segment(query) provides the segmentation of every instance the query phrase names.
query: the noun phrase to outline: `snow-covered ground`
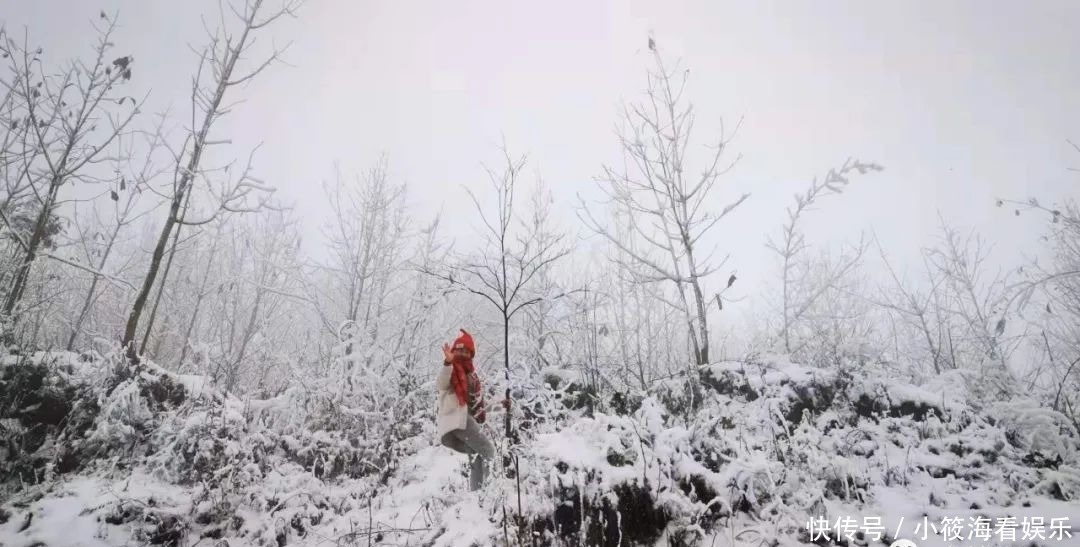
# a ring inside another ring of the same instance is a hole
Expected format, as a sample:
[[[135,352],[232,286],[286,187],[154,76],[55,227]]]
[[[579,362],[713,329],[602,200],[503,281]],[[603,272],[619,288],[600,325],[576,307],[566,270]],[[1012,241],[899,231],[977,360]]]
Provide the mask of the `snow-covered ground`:
[[[436,444],[426,415],[417,433],[397,443],[398,457],[374,460],[364,447],[378,446],[340,430],[307,428],[295,390],[270,401],[242,402],[213,391],[198,377],[177,377],[153,366],[107,390],[100,365],[65,355],[46,385],[81,384],[100,410],[77,437],[58,435],[64,426],[50,429],[50,439],[35,450],[38,456],[73,450],[79,454],[78,469],[64,475],[51,468],[39,484],[23,484],[7,476],[0,513],[0,545],[17,547],[79,545],[426,545],[456,547],[512,544],[565,545],[725,545],[886,544],[903,537],[921,546],[999,544],[1080,547],[1080,479],[1077,434],[1058,414],[1021,398],[977,407],[968,404],[964,378],[957,372],[914,384],[878,370],[820,370],[782,361],[716,364],[703,371],[703,388],[693,393],[679,380],[662,383],[652,392],[632,397],[631,410],[622,414],[564,409],[533,426],[516,449],[518,477],[508,477],[499,457],[487,486],[478,492],[467,491],[467,458]],[[556,402],[576,390],[572,374],[552,374],[549,393]],[[377,471],[358,464],[362,458],[386,464]],[[500,454],[505,446],[491,423]]]

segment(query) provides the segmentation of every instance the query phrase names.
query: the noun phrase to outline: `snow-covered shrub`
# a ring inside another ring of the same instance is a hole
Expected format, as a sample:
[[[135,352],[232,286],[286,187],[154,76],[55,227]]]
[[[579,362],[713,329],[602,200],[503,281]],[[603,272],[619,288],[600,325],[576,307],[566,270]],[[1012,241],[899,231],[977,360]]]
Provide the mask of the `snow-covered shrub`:
[[[1066,416],[1052,409],[1044,407],[1031,400],[1022,399],[1011,401],[999,401],[988,409],[987,416],[1006,432],[1006,437],[1014,447],[1028,451],[1032,460],[1055,461],[1059,464],[1063,462],[1077,463],[1077,452],[1080,447],[1080,432],[1076,431]]]
[[[967,405],[963,371],[919,378],[898,378],[874,367],[823,370],[772,358],[714,364],[700,369],[700,402],[690,405],[685,377],[655,383],[649,392],[629,392],[625,408],[614,413],[563,404],[571,381],[542,387],[519,383],[537,394],[517,406],[533,408],[533,425],[513,450],[519,455],[523,518],[516,518],[517,479],[498,467],[479,496],[462,492],[461,460],[435,443],[429,383],[394,391],[374,409],[371,400],[326,397],[331,386],[308,380],[265,400],[242,400],[215,389],[204,377],[172,375],[149,363],[135,370],[109,356],[84,360],[68,354],[13,372],[7,363],[0,378],[40,387],[19,392],[61,394],[68,405],[64,426],[50,430],[30,466],[41,479],[63,471],[55,454],[61,449],[77,457],[78,468],[147,477],[178,492],[173,502],[134,493],[99,506],[101,518],[128,528],[137,541],[189,542],[239,539],[250,544],[274,547],[321,536],[365,543],[368,511],[394,516],[399,529],[372,535],[373,542],[420,539],[404,529],[429,528],[420,544],[453,544],[459,536],[481,545],[502,542],[497,503],[512,509],[506,525],[537,537],[537,545],[708,545],[717,533],[804,538],[806,518],[841,514],[878,503],[881,492],[912,491],[931,507],[1009,506],[1039,495],[1068,502],[1080,494],[1076,438],[1060,415],[1019,399],[980,412]],[[0,391],[5,411],[2,434],[23,443],[27,428],[23,419],[42,409],[11,402],[9,391]]]
[[[100,412],[100,419],[95,422],[95,427],[90,433],[89,440],[102,453],[116,453],[116,451],[142,450],[145,446],[144,441],[154,427],[154,415],[140,391],[138,382],[134,380],[125,380],[106,396]]]
[[[1066,459],[1037,459],[1029,450],[1032,445],[1060,450],[1073,441],[1060,419],[1031,409],[1016,415],[1027,404],[998,409],[999,418],[972,409],[967,403],[967,370],[914,379],[918,385],[871,364],[837,370],[796,365],[781,359],[767,358],[745,363],[720,363],[701,368],[702,400],[688,423],[685,417],[690,389],[677,378],[658,383],[628,415],[596,413],[591,417],[566,415],[564,427],[539,434],[529,441],[522,487],[532,498],[525,511],[543,545],[699,545],[722,527],[737,521],[762,536],[804,537],[806,519],[873,505],[881,488],[928,488],[931,505],[945,508],[973,490],[983,492],[979,502],[1006,506],[1031,494],[1075,500],[1077,471]],[[1010,445],[1007,421],[1024,430]]]
[[[90,387],[76,368],[84,366],[69,354],[39,354],[7,357],[0,365],[0,472],[0,476],[32,484],[45,479],[45,473],[66,473],[77,469],[81,463],[81,447],[84,435],[93,424],[99,412],[97,402]]]
[[[567,410],[583,410],[590,413],[597,405],[599,395],[594,387],[583,382],[580,373],[575,370],[551,366],[544,368],[541,372],[543,382],[551,393],[553,399],[559,402]]]
[[[156,431],[164,415],[184,403],[187,395],[183,385],[176,381],[173,374],[152,363],[146,362],[131,365],[119,351],[107,355],[94,366],[99,370],[108,370],[109,374],[103,384],[96,385],[97,404],[100,410],[92,428],[87,434],[86,445],[87,458],[108,458],[114,461],[137,460],[151,453],[155,447],[147,442]]]

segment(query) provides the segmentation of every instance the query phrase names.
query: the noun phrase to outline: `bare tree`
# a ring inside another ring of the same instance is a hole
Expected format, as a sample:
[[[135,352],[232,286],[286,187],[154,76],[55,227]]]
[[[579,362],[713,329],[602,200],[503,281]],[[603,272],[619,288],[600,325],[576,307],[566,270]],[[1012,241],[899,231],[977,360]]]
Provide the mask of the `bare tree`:
[[[1075,395],[1080,385],[1080,284],[1080,209],[1074,199],[1065,199],[1062,203],[1052,206],[1043,205],[1037,198],[1030,198],[1025,202],[1010,200],[998,200],[998,206],[1012,205],[1015,216],[1030,210],[1046,216],[1048,232],[1042,239],[1049,242],[1050,258],[1045,264],[1034,260],[1020,271],[1021,279],[1013,286],[1014,290],[1001,313],[1001,321],[1012,314],[1033,324],[1041,332],[1032,342],[1045,356],[1046,364],[1029,371],[1029,389],[1036,386],[1043,378],[1042,386],[1053,394],[1047,398],[1052,408],[1066,414],[1080,432],[1080,400]],[[1080,147],[1070,142],[1079,153]]]
[[[891,263],[880,243],[875,241],[882,261],[890,277],[892,286],[880,288],[882,296],[874,302],[895,316],[893,323],[894,346],[897,357],[901,355],[900,340],[912,339],[916,347],[923,348],[918,352],[928,354],[935,373],[940,374],[946,368],[958,368],[955,353],[950,350],[951,329],[947,322],[941,299],[943,277],[934,270],[924,256],[922,262],[925,274],[924,289],[903,280]],[[915,355],[913,361],[920,361],[920,355]]]
[[[1080,228],[1080,216],[1075,202],[1069,200],[1061,207],[1044,206],[1035,198],[1029,198],[1026,202],[998,199],[997,206],[1001,207],[1007,204],[1015,206],[1014,214],[1020,217],[1021,211],[1036,210],[1047,215],[1053,225],[1057,228],[1053,233],[1057,256],[1057,267],[1051,270],[1036,268],[1039,273],[1017,284],[1017,290],[1008,301],[1006,308],[1002,310],[1003,315],[1015,307],[1022,310],[1039,289],[1044,289],[1059,283],[1074,284],[1080,277],[1080,265],[1073,262],[1072,255],[1075,251],[1070,239]],[[1080,146],[1073,144],[1079,153]],[[1044,240],[1049,240],[1051,236],[1044,236]]]
[[[445,244],[439,241],[438,234],[440,220],[437,216],[433,221],[419,231],[416,248],[407,263],[408,271],[398,271],[397,275],[411,275],[402,321],[403,326],[391,340],[391,355],[402,362],[403,373],[409,377],[409,382],[413,381],[412,375],[418,373],[427,354],[427,348],[436,347],[441,334],[437,327],[434,315],[439,312],[439,305],[447,293],[432,285],[435,280],[420,272],[429,271],[447,261],[449,249]]]
[[[202,50],[192,86],[192,124],[179,149],[171,149],[175,164],[169,209],[153,251],[148,271],[132,306],[121,343],[132,363],[138,360],[135,338],[140,320],[155,282],[164,283],[167,271],[158,280],[158,275],[171,236],[175,242],[180,226],[206,224],[222,212],[240,212],[256,210],[265,205],[270,189],[252,174],[251,157],[237,179],[217,172],[220,185],[213,184],[211,177],[216,174],[202,166],[207,147],[228,142],[211,139],[211,132],[215,125],[232,107],[224,102],[228,91],[253,79],[279,57],[281,50],[274,50],[268,57],[245,74],[237,75],[237,67],[250,51],[255,34],[283,16],[292,15],[299,4],[296,0],[286,0],[279,9],[268,15],[262,15],[264,0],[246,0],[241,8],[231,5],[227,6],[239,24],[238,36],[229,31],[223,13],[220,27],[211,33],[209,44]],[[198,219],[186,218],[195,183],[201,180],[207,183],[205,187],[213,202],[211,212]],[[250,198],[257,198],[253,206]]]
[[[625,386],[647,390],[662,373],[671,372],[663,365],[681,361],[676,356],[681,350],[678,340],[685,340],[687,336],[680,327],[679,310],[671,305],[667,293],[675,287],[666,290],[661,286],[639,283],[632,260],[635,253],[644,252],[633,236],[636,219],[633,211],[624,206],[613,211],[614,235],[623,243],[611,246],[608,262],[615,267],[608,275],[613,301],[610,322],[615,326],[615,341],[622,368],[621,375]]]
[[[727,259],[714,264],[711,253],[704,255],[702,240],[717,223],[748,198],[750,194],[743,194],[716,212],[710,211],[710,205],[717,200],[716,184],[735,164],[721,162],[732,136],[726,136],[722,122],[720,137],[697,174],[693,174],[688,160],[690,139],[695,119],[692,105],[683,96],[688,71],[666,68],[660,53],[649,43],[655,67],[649,72],[646,100],[626,106],[623,113],[625,128],[619,132],[619,141],[627,162],[620,170],[606,166],[600,180],[607,197],[641,217],[631,225],[635,236],[648,243],[649,248],[663,255],[665,259],[657,259],[650,252],[633,249],[597,220],[582,203],[581,211],[584,222],[593,230],[621,249],[631,260],[630,267],[638,282],[669,282],[675,284],[678,300],[669,303],[684,314],[692,343],[694,362],[700,365],[709,363],[708,305],[714,298],[720,303],[720,291],[710,296],[703,285],[706,278],[720,268]]]
[[[916,284],[901,280],[896,271],[885,261],[895,286],[891,296],[887,294],[882,305],[900,317],[916,347],[923,346],[914,356],[927,355],[936,373],[950,367],[977,371],[971,386],[984,398],[991,399],[1016,393],[1015,376],[1008,359],[1027,337],[1026,326],[1022,325],[1007,333],[1005,321],[1000,318],[1014,292],[1014,285],[1008,272],[1001,270],[994,271],[989,267],[990,247],[975,233],[962,234],[942,220],[937,244],[922,249],[925,278]]]
[[[573,351],[572,358],[580,372],[582,393],[587,414],[591,416],[596,410],[602,409],[602,393],[608,381],[604,370],[608,360],[608,350],[602,342],[609,332],[600,315],[610,296],[586,283],[570,300],[571,308],[565,320],[566,337]]]
[[[405,208],[406,187],[390,180],[386,158],[382,157],[362,178],[350,184],[338,170],[334,185],[328,185],[325,189],[333,214],[324,231],[328,240],[330,260],[313,266],[318,283],[310,283],[306,290],[325,335],[343,336],[344,349],[341,385],[352,389],[354,385],[353,372],[358,359],[365,366],[369,366],[374,355],[372,351],[390,331],[382,324],[383,314],[387,311],[389,294],[401,281],[396,275],[403,269],[408,233],[408,225]],[[361,355],[355,355],[358,336],[362,340]]]
[[[193,286],[194,300],[186,326],[180,338],[181,350],[176,366],[178,370],[183,370],[194,345],[201,312],[204,305],[214,293],[224,286],[220,281],[211,287],[211,281],[214,277],[214,267],[227,221],[220,217],[215,223],[215,227],[209,242],[209,248],[206,252],[205,265],[199,259],[200,249],[193,249],[190,258],[186,263],[199,266],[189,273]]]
[[[544,271],[571,251],[564,244],[564,236],[547,228],[543,214],[533,215],[529,221],[520,222],[515,211],[515,199],[520,173],[526,161],[524,156],[514,159],[503,144],[502,150],[504,163],[501,173],[485,167],[495,197],[494,210],[485,208],[472,190],[466,189],[480,217],[483,226],[481,230],[482,242],[476,253],[460,255],[449,268],[427,269],[424,273],[440,278],[455,287],[477,296],[492,306],[499,314],[503,331],[502,344],[505,379],[505,401],[509,403],[511,390],[510,333],[512,320],[522,310],[548,300],[565,296],[546,294],[536,291],[535,282]],[[514,464],[514,475],[517,479],[517,516],[519,541],[524,535],[523,507],[521,501],[521,479],[518,455],[512,449],[504,458],[504,465]],[[504,434],[509,443],[516,444],[519,440],[513,429],[511,408],[507,405],[504,417]]]
[[[513,158],[503,146],[504,165],[500,173],[486,167],[495,199],[493,211],[484,207],[474,193],[467,189],[482,222],[482,243],[476,253],[461,255],[451,268],[430,269],[425,272],[481,298],[497,310],[503,327],[503,359],[505,375],[505,397],[509,401],[511,388],[510,343],[511,320],[523,309],[558,296],[534,292],[533,284],[540,274],[552,264],[569,253],[569,248],[565,246],[563,235],[542,228],[538,216],[533,216],[530,222],[518,222],[515,210],[515,196],[521,171],[525,163],[525,157]],[[514,439],[509,408],[504,421],[505,437]]]
[[[1080,390],[1080,209],[1074,201],[1068,201],[1056,218],[1060,217],[1059,222],[1053,222],[1052,237],[1054,252],[1052,269],[1041,271],[1037,279],[1053,279],[1045,308],[1048,326],[1043,336],[1056,386],[1052,409],[1065,409],[1080,432],[1080,398],[1075,396]],[[1057,348],[1056,360],[1051,345]],[[1065,386],[1073,386],[1070,390]]]
[[[12,81],[0,80],[4,90],[0,105],[0,125],[4,130],[0,139],[0,179],[3,183],[3,199],[0,203],[3,224],[0,228],[3,234],[4,260],[2,286],[10,287],[17,261],[25,247],[24,238],[34,221],[31,200],[30,183],[33,179],[27,176],[29,166],[40,153],[34,145],[31,124],[26,122],[25,105],[20,99],[21,87],[16,85],[18,75]],[[10,48],[9,37],[5,30],[0,26],[0,45]],[[10,53],[3,53],[7,59]]]
[[[523,336],[532,347],[531,351],[532,355],[527,361],[530,366],[530,376],[539,377],[542,369],[557,362],[563,362],[557,342],[558,337],[566,335],[567,310],[555,300],[544,299],[522,309]],[[542,177],[537,183],[530,197],[529,224],[543,239],[554,233],[551,208],[553,198]],[[545,267],[539,270],[533,282],[532,291],[537,294],[553,295],[574,292],[566,289],[552,268]]]
[[[861,254],[867,246],[864,239],[860,245],[843,249],[836,255],[824,251],[808,261],[807,279],[809,286],[827,286],[813,304],[805,309],[802,313],[792,354],[801,362],[822,366],[841,368],[864,365],[870,361],[879,362],[884,355],[880,310],[867,299],[867,277],[862,273],[863,260],[850,258],[853,253]],[[846,264],[853,261],[854,265],[837,277],[837,264]]]
[[[795,204],[787,209],[788,220],[783,226],[781,243],[770,238],[765,245],[781,259],[781,280],[783,321],[780,333],[786,352],[792,353],[791,338],[793,327],[819,300],[846,277],[860,262],[867,246],[863,240],[849,253],[844,254],[835,264],[824,264],[825,272],[812,272],[812,264],[803,257],[808,247],[800,222],[805,214],[813,209],[820,199],[829,195],[840,194],[850,182],[848,177],[852,174],[864,174],[870,171],[881,171],[881,166],[848,159],[839,170],[831,169],[822,180],[815,177],[805,194],[795,194]]]
[[[1022,336],[1007,336],[1005,321],[998,319],[1010,297],[1012,284],[1009,274],[1003,271],[989,272],[987,266],[990,249],[983,239],[973,232],[963,236],[942,221],[940,245],[926,251],[930,262],[943,276],[947,290],[944,305],[959,318],[960,336],[975,349],[973,356],[980,368],[985,363],[994,367],[992,371],[999,380],[1000,389],[1012,388],[1006,382],[1014,379],[1008,364],[1009,357],[1016,348]]]
[[[288,301],[295,280],[292,274],[297,258],[299,235],[295,221],[282,212],[268,211],[249,218],[227,234],[226,249],[229,258],[222,282],[229,281],[213,302],[216,313],[207,337],[215,342],[216,352],[212,377],[219,380],[223,388],[230,391],[242,387],[255,387],[265,383],[269,368],[273,365],[272,348],[287,338],[291,324]]]
[[[91,272],[91,281],[65,345],[69,352],[73,349],[94,304],[101,294],[98,289],[110,258],[121,238],[121,231],[150,211],[139,212],[137,208],[144,190],[161,171],[152,161],[155,151],[163,145],[160,135],[166,116],[161,116],[157,131],[151,134],[141,167],[131,172],[127,171],[130,152],[125,152],[133,147],[134,135],[116,140],[121,149],[115,170],[114,180],[109,181],[109,200],[105,208],[111,208],[111,219],[107,222],[100,218],[100,208],[91,203],[92,223],[85,229],[80,229],[78,241],[84,261],[94,266],[95,271]],[[73,216],[78,225],[77,210]],[[119,271],[112,274],[119,277]]]
[[[136,99],[121,95],[122,84],[131,79],[131,56],[120,56],[110,61],[115,20],[106,17],[90,61],[72,60],[56,73],[50,73],[41,60],[42,49],[28,47],[26,38],[20,46],[5,33],[0,33],[0,55],[8,61],[11,80],[3,82],[8,122],[11,132],[5,136],[4,169],[7,194],[0,210],[24,200],[30,203],[32,222],[20,230],[5,213],[0,217],[18,245],[20,253],[2,311],[6,317],[18,319],[17,306],[28,285],[32,264],[49,244],[49,235],[57,232],[54,218],[61,203],[61,190],[76,182],[94,183],[100,181],[92,174],[95,164],[106,159],[105,151],[125,130],[138,111]],[[68,259],[65,263],[85,268]],[[11,332],[4,335],[11,342]]]

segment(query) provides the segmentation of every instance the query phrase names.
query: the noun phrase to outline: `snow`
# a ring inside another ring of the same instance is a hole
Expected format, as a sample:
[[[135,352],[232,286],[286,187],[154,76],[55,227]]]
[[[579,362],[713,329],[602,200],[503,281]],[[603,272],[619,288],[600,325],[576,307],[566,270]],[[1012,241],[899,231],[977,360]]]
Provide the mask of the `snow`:
[[[512,523],[504,532],[503,517],[520,511],[529,522],[551,521],[555,508],[576,498],[598,510],[603,499],[612,507],[644,495],[667,516],[654,545],[696,538],[696,545],[755,544],[765,540],[787,546],[801,544],[809,518],[880,518],[884,528],[914,539],[914,525],[922,519],[1028,517],[1080,519],[1080,479],[1075,438],[1058,413],[1025,400],[1002,402],[977,413],[960,398],[939,398],[960,375],[924,379],[921,386],[866,371],[846,376],[777,359],[711,365],[712,374],[735,373],[758,393],[754,398],[705,391],[700,409],[684,412],[686,389],[675,380],[663,381],[630,415],[562,413],[558,420],[541,422],[518,448],[521,481],[507,477],[501,463],[504,441],[493,427],[488,430],[500,453],[482,490],[467,491],[467,458],[435,443],[430,423],[393,447],[400,453],[375,472],[326,476],[328,470],[382,444],[382,438],[349,439],[348,428],[309,428],[304,395],[293,388],[272,399],[244,401],[218,393],[198,375],[172,377],[187,393],[186,403],[177,409],[151,408],[140,386],[168,373],[152,367],[144,376],[126,381],[106,396],[87,439],[111,448],[100,464],[23,489],[0,506],[10,517],[0,528],[0,545],[120,545],[145,542],[155,530],[177,528],[182,545],[204,544],[218,536],[230,546],[325,545],[356,543],[466,547],[497,544],[518,532]],[[889,409],[905,401],[941,409],[943,414],[856,416],[850,400],[871,393]],[[783,415],[796,399],[807,406],[809,419],[792,425]],[[1020,460],[1033,449],[1062,460],[1040,468]],[[85,362],[71,377],[101,382],[89,373],[100,365]],[[1080,533],[1042,545],[1080,547]],[[634,526],[643,517],[629,513],[616,515],[624,525]],[[946,545],[932,536],[918,545]]]
[[[1052,541],[1047,544],[1063,547],[1080,546],[1080,505],[1042,499],[1028,507],[1021,506],[995,507],[981,504],[978,496],[973,496],[972,503],[980,505],[978,510],[956,504],[949,504],[945,507],[935,507],[928,502],[929,492],[934,490],[931,482],[917,488],[904,488],[880,486],[876,488],[874,502],[860,512],[846,506],[835,514],[855,517],[861,521],[864,516],[880,517],[883,526],[895,537],[895,530],[901,530],[900,536],[915,540],[920,546],[943,547],[956,544],[945,540],[941,534],[935,535],[931,532],[926,538],[922,538],[922,528],[916,536],[916,526],[922,524],[924,516],[929,523],[939,526],[944,518],[959,518],[968,526],[974,518],[985,517],[996,523],[1000,517],[1016,517],[1018,528],[1016,542],[1005,541],[1004,544],[1027,545],[1020,538],[1019,526],[1025,518],[1042,517],[1049,526],[1050,519],[1066,519],[1073,528],[1072,536]],[[963,529],[965,537],[970,530],[969,526]],[[982,542],[976,538],[973,542]]]
[[[47,545],[83,545],[89,547],[106,547],[117,544],[119,531],[110,537],[93,514],[86,514],[85,510],[99,500],[100,490],[95,480],[82,478],[72,481],[53,495],[30,504],[25,511],[16,512],[6,524],[0,526],[0,545],[31,545],[37,542]],[[31,524],[24,530],[20,531],[25,525],[28,517]]]
[[[211,380],[207,377],[202,375],[182,374],[178,374],[176,377],[185,390],[188,395],[194,397],[201,397],[206,395],[210,392],[209,388]]]
[[[125,478],[107,479],[100,477],[76,477],[59,485],[40,499],[28,501],[45,493],[32,489],[8,502],[12,515],[8,522],[0,526],[0,545],[10,546],[33,545],[37,541],[46,546],[70,546],[103,547],[128,544],[134,540],[129,526],[106,524],[103,519],[110,508],[120,503],[133,503],[145,506],[149,504],[183,508],[189,495],[182,488],[162,483],[137,470]],[[29,526],[23,529],[28,515],[32,515]]]

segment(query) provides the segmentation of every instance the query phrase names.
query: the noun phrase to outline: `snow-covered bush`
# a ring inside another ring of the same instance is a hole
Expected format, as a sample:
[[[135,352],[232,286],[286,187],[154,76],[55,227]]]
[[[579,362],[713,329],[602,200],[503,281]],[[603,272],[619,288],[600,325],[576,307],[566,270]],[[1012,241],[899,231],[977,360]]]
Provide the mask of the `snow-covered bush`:
[[[80,369],[88,366],[73,355],[36,353],[29,355],[8,355],[0,364],[0,469],[0,476],[25,484],[34,484],[46,479],[46,473],[67,473],[81,466],[84,437],[95,423],[99,412],[99,406],[86,375]]]
[[[821,369],[767,356],[700,367],[695,380],[677,377],[655,383],[649,392],[627,392],[625,404],[581,405],[574,372],[548,370],[548,382],[517,408],[533,420],[517,446],[519,474],[498,466],[484,491],[466,495],[459,457],[435,443],[428,385],[395,392],[383,416],[376,416],[370,401],[326,398],[322,384],[309,380],[266,400],[243,400],[216,390],[206,377],[173,375],[149,363],[130,369],[121,357],[58,354],[9,360],[1,371],[7,389],[1,392],[3,438],[21,450],[5,469],[23,469],[15,481],[44,482],[72,471],[158,485],[96,502],[91,510],[108,525],[125,528],[134,540],[169,544],[232,538],[270,547],[286,545],[313,533],[359,543],[423,538],[421,545],[501,544],[498,505],[507,509],[507,533],[535,535],[538,545],[708,545],[719,532],[762,538],[805,538],[805,522],[813,516],[836,516],[890,501],[897,492],[909,492],[931,507],[1006,507],[1039,496],[1070,503],[1080,497],[1077,435],[1063,416],[1021,398],[978,411],[967,402],[967,370],[922,377],[898,377],[878,365]],[[8,482],[7,491],[26,491],[23,484]],[[516,497],[519,486],[523,501],[518,519]],[[491,429],[500,453],[507,448]]]
[[[834,516],[880,502],[876,497],[891,488],[928,492],[931,505],[948,507],[976,491],[982,496],[965,504],[1006,506],[1034,495],[1075,501],[1077,469],[1075,434],[1066,430],[1061,415],[1039,411],[1035,402],[1013,403],[980,413],[966,402],[967,371],[958,370],[909,382],[876,365],[838,370],[807,367],[768,357],[748,361],[713,364],[700,370],[702,393],[689,423],[683,415],[691,390],[678,378],[659,383],[632,413],[567,416],[564,427],[537,434],[526,448],[521,489],[529,498],[524,512],[541,545],[699,545],[723,527],[739,526],[742,531],[762,537],[804,537],[806,520],[818,515]],[[568,381],[557,381],[553,372],[551,384],[565,390]]]

